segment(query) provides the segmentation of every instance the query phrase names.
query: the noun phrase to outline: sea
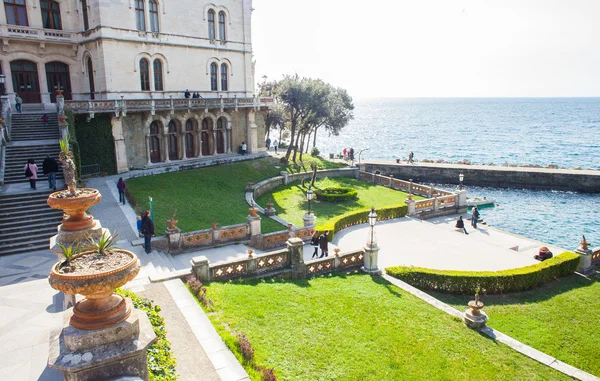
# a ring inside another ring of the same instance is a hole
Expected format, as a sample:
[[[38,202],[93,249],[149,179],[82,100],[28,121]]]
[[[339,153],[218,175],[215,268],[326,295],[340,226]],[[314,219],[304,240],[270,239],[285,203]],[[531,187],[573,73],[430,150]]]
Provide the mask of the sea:
[[[544,166],[552,164],[565,168],[600,169],[600,98],[385,98],[355,100],[354,119],[336,136],[330,136],[324,131],[318,133],[317,146],[323,156],[333,153],[341,153],[344,148],[354,148],[356,157],[362,159],[405,160],[412,150],[415,160],[442,160],[450,162],[468,160],[473,164],[530,164]],[[569,249],[577,248],[583,233],[594,248],[600,245],[600,194],[586,194],[569,192],[498,188],[467,187],[469,197],[483,196],[495,199],[497,206],[483,210],[483,217],[490,226]]]

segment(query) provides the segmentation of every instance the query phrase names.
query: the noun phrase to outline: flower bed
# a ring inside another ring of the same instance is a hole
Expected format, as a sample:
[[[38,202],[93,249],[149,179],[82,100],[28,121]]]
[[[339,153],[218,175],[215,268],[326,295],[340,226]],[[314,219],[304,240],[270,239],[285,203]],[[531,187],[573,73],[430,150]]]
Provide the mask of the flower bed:
[[[358,197],[358,191],[354,189],[345,187],[328,187],[323,189],[317,189],[315,193],[318,200],[332,202],[342,202],[357,199]]]

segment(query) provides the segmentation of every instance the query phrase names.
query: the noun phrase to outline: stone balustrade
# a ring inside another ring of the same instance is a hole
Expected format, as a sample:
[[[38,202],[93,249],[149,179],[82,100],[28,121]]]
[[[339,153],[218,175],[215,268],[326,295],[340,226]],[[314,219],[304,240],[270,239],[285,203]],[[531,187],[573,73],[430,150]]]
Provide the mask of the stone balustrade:
[[[7,37],[15,37],[38,40],[42,42],[47,41],[58,41],[75,43],[76,39],[75,37],[77,33],[67,31],[36,28],[27,26],[9,25],[0,25],[0,36]]]

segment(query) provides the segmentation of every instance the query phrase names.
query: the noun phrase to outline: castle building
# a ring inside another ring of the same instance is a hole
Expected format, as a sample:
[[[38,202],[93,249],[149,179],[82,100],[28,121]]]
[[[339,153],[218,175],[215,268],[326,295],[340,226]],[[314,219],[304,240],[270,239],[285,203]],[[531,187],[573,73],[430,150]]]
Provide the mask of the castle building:
[[[176,161],[197,160],[208,157],[234,155],[243,141],[247,144],[249,154],[263,151],[264,131],[264,114],[272,99],[256,99],[251,38],[252,0],[218,0],[210,1],[176,0],[4,0],[4,9],[0,11],[0,36],[3,42],[0,57],[0,70],[6,77],[6,90],[13,105],[17,93],[23,100],[25,108],[55,110],[56,90],[63,90],[66,108],[90,119],[102,114],[109,116],[115,142],[115,152],[118,172]]]

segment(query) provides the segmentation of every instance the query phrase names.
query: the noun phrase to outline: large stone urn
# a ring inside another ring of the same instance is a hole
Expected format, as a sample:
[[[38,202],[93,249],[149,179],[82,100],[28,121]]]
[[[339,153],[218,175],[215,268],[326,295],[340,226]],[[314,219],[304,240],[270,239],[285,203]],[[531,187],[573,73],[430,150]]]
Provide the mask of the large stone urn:
[[[476,299],[469,301],[468,305],[469,309],[466,310],[463,315],[463,322],[468,326],[472,328],[481,328],[485,326],[488,319],[488,317],[482,309],[484,307],[484,303],[482,302],[476,296]]]
[[[53,208],[63,210],[65,214],[62,223],[61,230],[70,232],[86,230],[92,228],[94,225],[93,217],[85,212],[92,206],[95,205],[101,201],[102,197],[98,190],[90,188],[79,188],[73,197],[68,191],[61,191],[50,194],[47,201],[48,205]]]
[[[77,294],[84,295],[85,299],[76,303],[73,310],[73,314],[70,320],[71,325],[82,330],[91,330],[109,327],[127,319],[131,312],[123,297],[114,293],[115,289],[124,285],[129,281],[135,278],[140,269],[140,262],[136,255],[129,251],[118,249],[114,251],[130,258],[128,262],[117,267],[104,270],[99,266],[98,270],[88,274],[80,274],[76,272],[62,273],[59,269],[61,261],[52,267],[49,277],[49,282],[52,287],[64,293],[73,295]],[[92,252],[85,252],[75,256],[71,261],[92,254]]]

